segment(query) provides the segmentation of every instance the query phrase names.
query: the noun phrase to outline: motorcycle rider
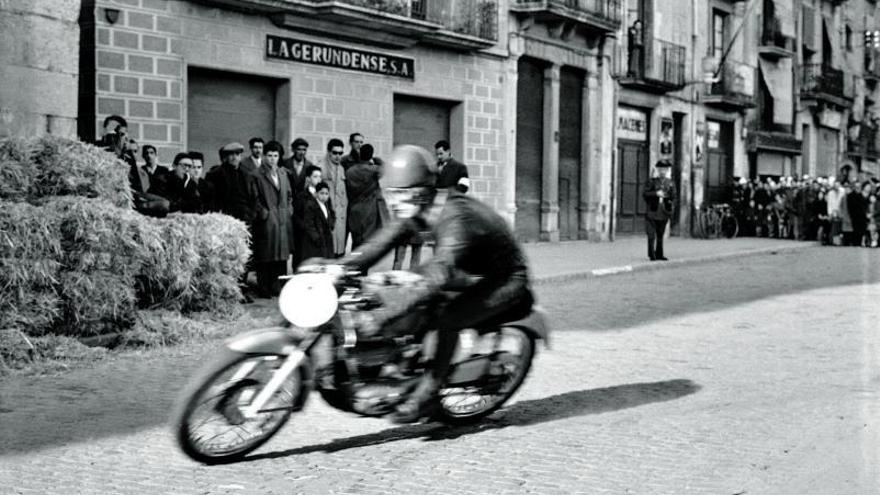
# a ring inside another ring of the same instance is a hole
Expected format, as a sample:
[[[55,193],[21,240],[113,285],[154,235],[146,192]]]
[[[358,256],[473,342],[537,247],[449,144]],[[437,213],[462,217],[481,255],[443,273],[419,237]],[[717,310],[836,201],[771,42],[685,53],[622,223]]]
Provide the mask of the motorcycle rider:
[[[430,230],[436,240],[436,250],[433,257],[413,270],[423,276],[422,281],[400,299],[389,301],[384,310],[376,313],[372,331],[383,329],[421,304],[431,301],[442,292],[458,289],[442,313],[429,327],[437,331],[437,347],[429,369],[407,399],[398,405],[391,419],[398,423],[411,423],[432,415],[439,405],[438,393],[445,383],[458,338],[458,330],[502,319],[506,321],[524,317],[530,312],[533,303],[526,258],[505,220],[489,206],[453,189],[436,189],[437,170],[435,161],[428,151],[416,146],[404,145],[396,148],[386,162],[382,183],[386,190],[385,196],[396,219],[369,239],[354,252],[339,262],[345,269],[364,271],[379,261],[401,241],[416,232]],[[462,289],[462,281],[468,281]]]

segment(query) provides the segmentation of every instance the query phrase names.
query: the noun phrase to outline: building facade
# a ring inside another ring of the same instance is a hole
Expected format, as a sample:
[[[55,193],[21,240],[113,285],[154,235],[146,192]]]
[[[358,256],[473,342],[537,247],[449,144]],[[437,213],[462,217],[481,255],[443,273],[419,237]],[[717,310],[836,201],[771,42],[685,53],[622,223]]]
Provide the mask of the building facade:
[[[142,143],[156,144],[165,163],[181,150],[201,150],[212,164],[222,143],[258,136],[288,144],[297,136],[310,141],[310,159],[322,159],[327,141],[361,131],[381,156],[402,142],[431,147],[438,139],[450,140],[454,154],[469,166],[473,193],[505,215],[522,241],[603,240],[643,231],[641,190],[658,160],[671,160],[680,198],[672,235],[689,235],[695,210],[704,205],[725,201],[725,188],[733,178],[836,175],[844,165],[863,176],[880,173],[877,104],[880,63],[877,59],[876,2],[868,0],[246,0],[38,0],[25,9],[0,8],[4,28],[6,70],[0,77],[0,135],[56,133],[96,140],[107,115],[119,114],[128,120],[130,133]]]

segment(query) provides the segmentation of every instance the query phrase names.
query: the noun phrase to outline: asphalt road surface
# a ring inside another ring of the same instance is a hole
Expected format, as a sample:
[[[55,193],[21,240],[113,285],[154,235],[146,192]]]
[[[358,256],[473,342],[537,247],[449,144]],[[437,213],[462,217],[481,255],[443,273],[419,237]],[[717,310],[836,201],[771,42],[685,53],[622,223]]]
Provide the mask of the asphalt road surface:
[[[555,332],[550,350],[540,351],[528,380],[508,407],[476,427],[453,428],[435,424],[397,427],[381,419],[358,418],[328,408],[317,396],[271,441],[244,462],[214,468],[195,464],[176,450],[166,423],[171,401],[209,345],[127,355],[63,375],[9,379],[0,383],[0,493],[359,494],[411,493],[766,494],[880,494],[880,250],[817,247],[786,254],[760,256],[539,287],[539,302],[549,310]]]

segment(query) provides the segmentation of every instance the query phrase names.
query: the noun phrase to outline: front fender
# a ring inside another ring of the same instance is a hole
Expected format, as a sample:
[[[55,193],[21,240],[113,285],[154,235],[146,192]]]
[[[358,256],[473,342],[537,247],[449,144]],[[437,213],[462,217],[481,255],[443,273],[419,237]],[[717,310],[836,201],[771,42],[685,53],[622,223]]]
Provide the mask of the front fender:
[[[224,346],[233,351],[245,354],[276,354],[287,356],[297,348],[304,337],[300,332],[291,328],[280,327],[270,327],[252,330],[227,339]],[[303,406],[310,392],[314,387],[314,372],[310,357],[306,356],[300,365],[303,375],[305,393],[299,395],[295,404],[296,410]]]
[[[526,317],[520,320],[503,324],[502,327],[511,327],[518,328],[530,334],[535,337],[544,341],[546,348],[550,348],[550,330],[547,321],[547,314],[545,310],[536,304],[532,309],[531,313]]]
[[[227,339],[225,346],[234,351],[249,354],[255,354],[268,353],[286,355],[290,353],[298,344],[302,340],[302,336],[297,334],[290,328],[277,326],[257,329],[246,332]]]

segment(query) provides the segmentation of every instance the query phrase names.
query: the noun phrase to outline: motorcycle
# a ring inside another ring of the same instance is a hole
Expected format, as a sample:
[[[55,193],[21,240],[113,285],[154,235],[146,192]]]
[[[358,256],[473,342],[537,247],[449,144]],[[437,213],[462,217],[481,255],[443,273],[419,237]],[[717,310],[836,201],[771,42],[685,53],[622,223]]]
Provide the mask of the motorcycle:
[[[253,330],[227,340],[222,350],[199,370],[182,393],[172,417],[177,444],[188,457],[208,465],[238,461],[270,439],[286,424],[293,412],[301,412],[314,388],[327,403],[340,410],[364,416],[380,417],[391,413],[415,386],[426,369],[433,340],[429,325],[433,311],[442,311],[443,303],[435,301],[395,322],[393,331],[365,332],[373,312],[384,307],[379,295],[408,290],[420,277],[412,272],[393,271],[364,276],[356,272],[329,274],[325,269],[312,267],[287,278],[279,298],[279,308],[289,325]],[[537,305],[528,310],[499,316],[477,328],[461,330],[446,385],[440,392],[440,406],[432,419],[453,425],[474,423],[496,411],[519,389],[530,369],[538,339],[548,344],[549,334],[544,313]]]

